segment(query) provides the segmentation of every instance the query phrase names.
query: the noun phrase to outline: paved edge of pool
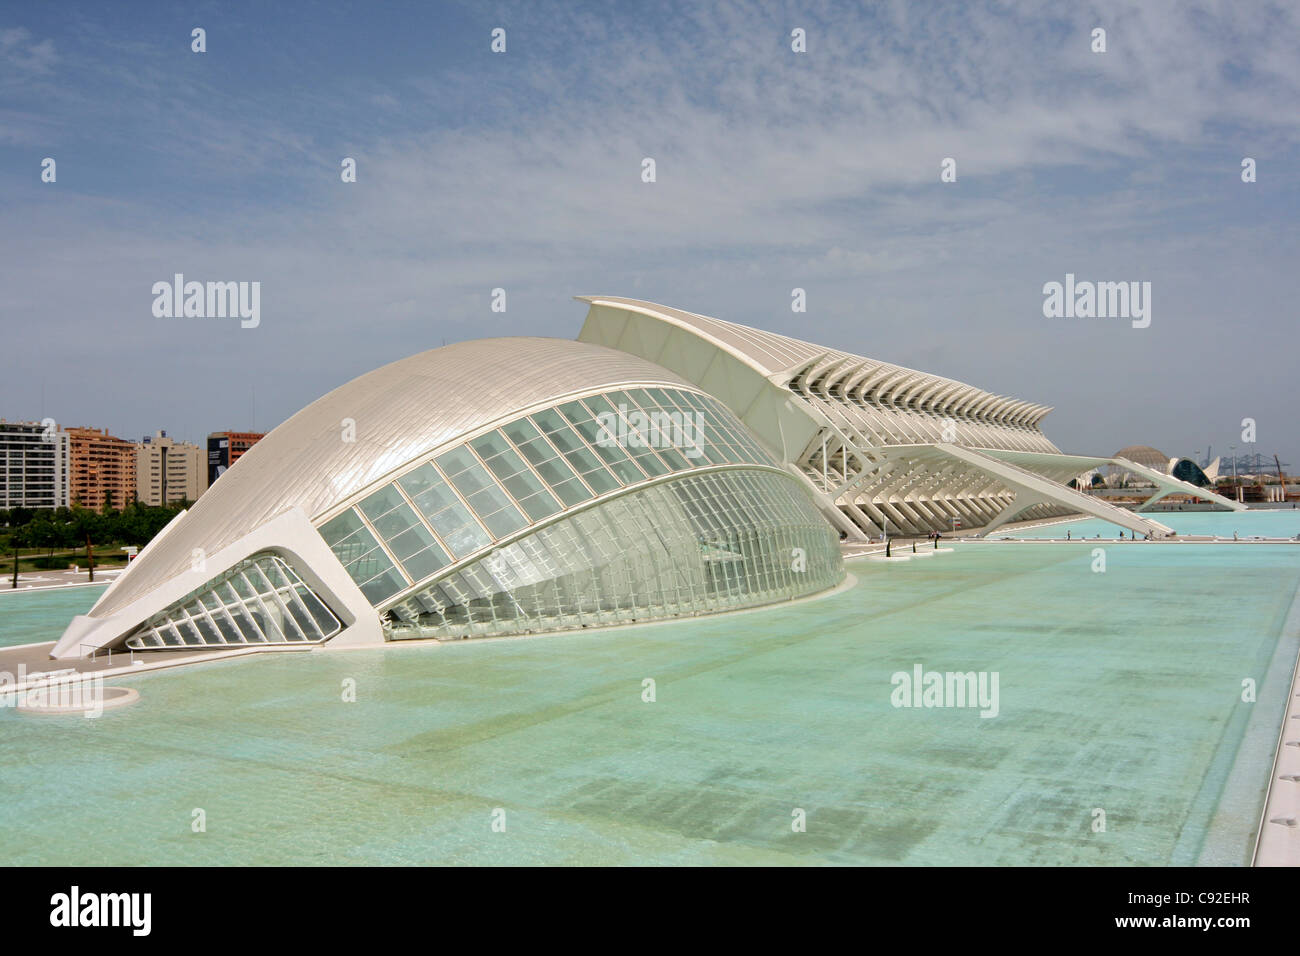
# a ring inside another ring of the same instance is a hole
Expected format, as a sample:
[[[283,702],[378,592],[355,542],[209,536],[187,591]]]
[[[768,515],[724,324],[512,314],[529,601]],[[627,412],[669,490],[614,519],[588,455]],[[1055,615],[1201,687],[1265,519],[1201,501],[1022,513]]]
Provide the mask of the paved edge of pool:
[[[1297,653],[1286,695],[1265,801],[1258,825],[1252,863],[1256,866],[1300,866],[1300,780],[1300,653]],[[1300,632],[1300,588],[1298,588],[1279,641]]]

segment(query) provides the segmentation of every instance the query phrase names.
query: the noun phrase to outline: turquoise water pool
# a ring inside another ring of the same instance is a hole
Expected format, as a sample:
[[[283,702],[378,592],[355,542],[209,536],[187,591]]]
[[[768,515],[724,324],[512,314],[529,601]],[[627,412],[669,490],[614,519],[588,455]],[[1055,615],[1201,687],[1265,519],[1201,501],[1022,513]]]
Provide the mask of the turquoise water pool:
[[[59,637],[68,622],[73,616],[86,613],[104,591],[105,586],[94,585],[48,590],[35,590],[0,591],[0,647],[55,640]]]
[[[131,677],[141,702],[94,720],[0,714],[0,832],[9,864],[1122,864],[1247,863],[1298,641],[1284,624],[1300,578],[1300,549],[1283,545],[1110,547],[1102,574],[1086,545],[986,543],[907,563],[851,562],[856,585],[832,596],[776,609],[696,621],[516,640],[262,656]],[[891,677],[920,663],[928,670],[998,672],[999,716],[984,720],[975,709],[894,708]],[[48,639],[58,634],[70,595],[52,595]],[[1241,702],[1241,681],[1259,682],[1259,702]],[[191,832],[195,808],[206,814],[206,833]],[[806,813],[806,833],[791,829],[796,808]],[[642,700],[645,679],[655,680],[656,701]],[[355,681],[357,702],[343,702],[345,681]],[[1093,832],[1096,809],[1105,811],[1106,832]],[[496,810],[504,810],[505,832],[491,828]]]
[[[1278,509],[1229,513],[1225,512],[1147,512],[1142,514],[1184,535],[1216,535],[1231,539],[1235,530],[1242,538],[1252,536],[1293,538],[1300,533],[1300,509]],[[1118,526],[1098,519],[1089,518],[1019,530],[993,532],[992,538],[1015,537],[1019,538],[1064,537],[1068,528],[1074,537],[1094,537],[1099,534],[1104,538],[1117,537],[1122,529]]]

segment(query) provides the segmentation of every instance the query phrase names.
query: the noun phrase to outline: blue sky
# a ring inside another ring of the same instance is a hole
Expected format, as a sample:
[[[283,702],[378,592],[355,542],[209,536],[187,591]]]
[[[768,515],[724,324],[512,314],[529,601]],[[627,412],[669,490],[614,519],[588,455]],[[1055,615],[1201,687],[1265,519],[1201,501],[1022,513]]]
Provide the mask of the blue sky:
[[[1055,406],[1043,428],[1063,450],[1102,454],[1143,442],[1175,455],[1239,443],[1242,418],[1258,421],[1258,451],[1300,464],[1294,421],[1300,64],[1300,14],[1294,4],[1222,3],[937,4],[558,4],[538,3],[8,4],[0,15],[1,416],[95,425],[134,439],[158,428],[194,440],[222,428],[269,428],[356,374],[440,343],[494,335],[576,335],[585,311],[571,295],[602,293],[639,297],[812,340]],[[150,287],[179,271],[191,279],[261,281],[263,319],[255,330],[224,319],[155,319]],[[1042,286],[1070,272],[1085,280],[1152,282],[1152,326],[1137,330],[1121,319],[1044,319]],[[807,289],[808,314],[790,312],[791,288]],[[942,158],[956,158],[958,182],[939,183]],[[340,182],[342,157],[357,159],[358,182]],[[489,311],[494,286],[508,290],[507,313]],[[507,53],[489,51],[492,28],[507,29]],[[41,159],[56,158],[58,182],[40,182]],[[207,53],[191,53],[190,29],[207,30]],[[1241,183],[1240,161],[1257,159],[1258,182]],[[792,28],[807,30],[807,54],[790,51]],[[658,182],[640,182],[644,156],[656,158]],[[1107,53],[1091,53],[1090,32],[1107,29]]]

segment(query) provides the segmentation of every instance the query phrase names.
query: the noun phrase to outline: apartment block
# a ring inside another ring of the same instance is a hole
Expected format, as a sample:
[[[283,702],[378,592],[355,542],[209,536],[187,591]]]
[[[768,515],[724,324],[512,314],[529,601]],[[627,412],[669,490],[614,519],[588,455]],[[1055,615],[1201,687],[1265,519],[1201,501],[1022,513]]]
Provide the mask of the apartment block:
[[[68,428],[70,468],[70,501],[98,511],[106,503],[119,510],[137,496],[136,469],[136,446],[133,442],[108,434],[107,429],[81,428]]]
[[[0,510],[21,507],[33,509],[50,509],[69,505],[69,435],[50,419],[40,422],[10,422],[0,419]]]
[[[152,436],[147,436],[137,445],[136,460],[136,480],[137,498],[142,503],[155,506],[182,501],[195,501],[208,487],[205,449],[193,443],[173,440],[161,429]]]
[[[208,486],[212,485],[222,473],[232,466],[254,445],[266,435],[264,433],[224,431],[209,434],[207,445],[208,452],[207,477]]]

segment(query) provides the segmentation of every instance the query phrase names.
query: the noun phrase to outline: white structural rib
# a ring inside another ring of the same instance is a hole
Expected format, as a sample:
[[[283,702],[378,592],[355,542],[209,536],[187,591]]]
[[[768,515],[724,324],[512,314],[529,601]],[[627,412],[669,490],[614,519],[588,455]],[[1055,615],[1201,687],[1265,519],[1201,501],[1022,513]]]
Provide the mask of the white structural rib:
[[[1135,532],[1159,539],[1173,533],[1172,529],[1158,522],[1141,517],[1127,510],[1081,493],[1029,471],[969,448],[945,444],[932,447],[954,458],[994,475],[1016,492],[1015,501],[982,531],[986,535],[1032,506],[1049,502],[1059,503],[1077,511],[1118,524]]]
[[[579,339],[636,355],[665,367],[718,398],[804,483],[827,519],[849,539],[860,540],[888,528],[911,535],[949,528],[959,519],[966,528],[994,527],[1013,519],[1043,518],[1077,512],[1098,516],[1143,534],[1163,536],[1169,529],[1065,487],[1072,478],[1112,460],[1063,455],[1038,426],[1051,407],[988,392],[960,382],[780,335],[653,303],[620,297],[584,296],[590,308]],[[1162,476],[1159,487],[1212,497]],[[957,455],[935,450],[949,443],[967,450]]]
[[[1155,483],[1158,491],[1145,501],[1137,510],[1142,511],[1170,494],[1185,493],[1214,502],[1230,510],[1237,511],[1247,510],[1245,504],[1231,500],[1214,492],[1180,480],[1124,458],[1116,457],[1111,462]]]

